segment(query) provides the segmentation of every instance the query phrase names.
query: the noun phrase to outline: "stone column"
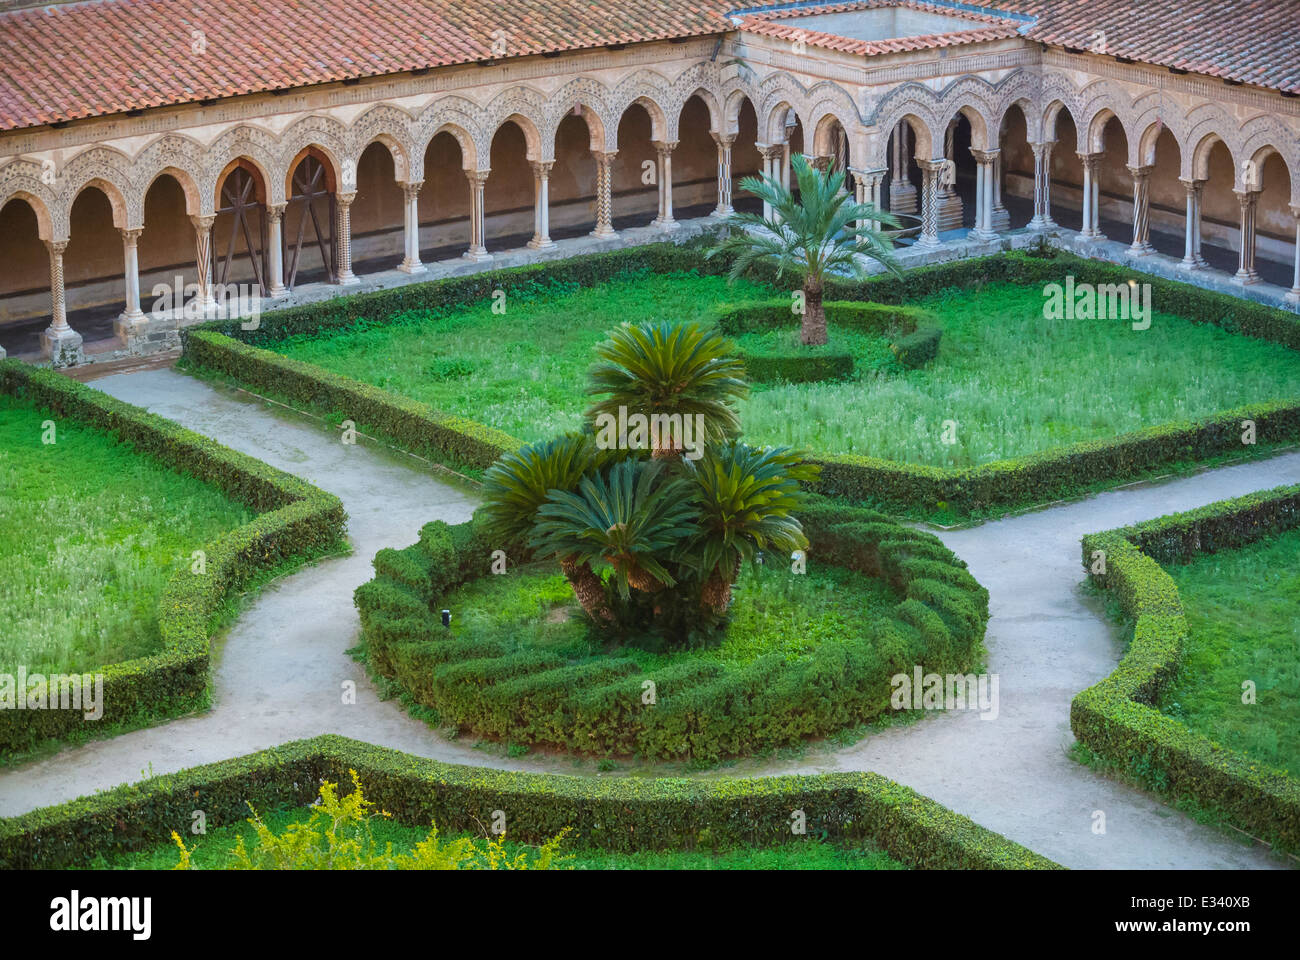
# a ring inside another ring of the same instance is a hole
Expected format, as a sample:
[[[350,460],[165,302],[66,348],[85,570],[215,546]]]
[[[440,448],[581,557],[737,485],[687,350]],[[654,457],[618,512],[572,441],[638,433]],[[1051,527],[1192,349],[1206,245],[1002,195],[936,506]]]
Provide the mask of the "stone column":
[[[123,323],[129,325],[137,323],[145,318],[140,305],[140,290],[138,252],[138,241],[143,232],[143,228],[120,230],[123,239],[124,249],[125,308],[121,317]],[[178,291],[178,295],[183,296],[183,291]]]
[[[983,151],[972,149],[971,153],[977,163],[975,214],[975,223],[970,235],[975,240],[996,240],[998,236],[993,225],[993,193],[994,165],[1000,150]]]
[[[678,229],[680,225],[674,218],[673,211],[672,152],[679,143],[675,141],[656,141],[652,143],[656,151],[657,163],[658,197],[659,197],[658,214],[651,224],[666,232]]]
[[[895,213],[912,213],[918,211],[918,196],[917,191],[908,178],[908,169],[911,158],[911,149],[909,142],[911,127],[906,121],[900,121],[895,130],[892,157],[893,164],[890,174],[890,210]]]
[[[1300,305],[1300,205],[1291,205],[1290,210],[1296,222],[1296,246],[1294,258],[1293,286],[1286,296],[1287,301]]]
[[[1099,173],[1100,163],[1104,155],[1100,153],[1077,153],[1083,168],[1083,206],[1082,223],[1080,233],[1083,238],[1089,240],[1101,240],[1105,238],[1100,229],[1099,222],[1100,214]]]
[[[790,189],[791,181],[790,177],[791,167],[791,152],[789,140],[787,139],[781,144],[780,165],[780,181],[786,190]]]
[[[197,284],[199,292],[196,306],[198,315],[206,317],[215,307],[212,285],[212,258],[211,233],[216,216],[191,216],[191,221],[195,229]]]
[[[921,213],[922,229],[915,245],[924,249],[941,245],[938,236],[939,177],[946,161],[942,158],[916,161],[921,169],[923,177],[921,192]]]
[[[283,217],[287,204],[276,204],[266,206],[268,225],[268,246],[269,260],[268,295],[273,298],[282,297],[289,293],[284,283],[283,242]]]
[[[593,156],[596,162],[597,170],[596,211],[596,226],[591,235],[603,239],[614,239],[618,236],[612,225],[612,163],[617,151],[603,152],[593,151]]]
[[[717,145],[718,157],[718,169],[717,182],[718,200],[717,205],[711,216],[719,218],[730,216],[735,211],[732,202],[732,148],[737,134],[721,134],[715,131],[710,132]]]
[[[1255,267],[1256,225],[1256,208],[1259,191],[1236,191],[1240,206],[1239,259],[1239,268],[1233,278],[1234,283],[1246,285],[1260,282],[1260,277]]]
[[[945,134],[944,156],[946,161],[952,163],[953,183],[949,184],[942,177],[939,184],[939,205],[938,212],[940,232],[961,229],[963,222],[963,204],[956,190],[956,171],[953,144],[953,132],[954,128],[951,124]]]
[[[1041,231],[1055,227],[1050,214],[1051,160],[1051,153],[1056,141],[1043,141],[1030,144],[1034,154],[1035,193],[1034,200],[1034,215],[1027,227],[1032,230]]]
[[[1133,208],[1133,236],[1129,251],[1133,256],[1143,256],[1152,253],[1153,249],[1149,242],[1149,217],[1150,177],[1153,167],[1148,165],[1128,168],[1134,180]]]
[[[1185,252],[1180,265],[1184,269],[1193,270],[1207,266],[1201,254],[1200,243],[1201,196],[1204,181],[1179,178],[1185,189],[1186,198],[1185,215]]]
[[[1002,201],[1002,193],[1003,179],[1000,149],[993,163],[992,177],[993,181],[993,201],[992,224],[993,229],[999,232],[1010,228],[1010,220],[1009,213]]]
[[[50,257],[50,280],[52,303],[51,325],[40,336],[42,354],[57,368],[69,366],[83,362],[84,356],[82,349],[83,338],[70,327],[67,321],[63,269],[63,255],[68,244],[67,240],[57,241],[45,241]]]
[[[763,174],[772,181],[779,183],[778,169],[779,159],[783,152],[783,145],[779,144],[772,145],[756,144],[763,162]],[[763,219],[772,219],[774,214],[773,207],[765,200],[763,206]]]
[[[470,190],[470,223],[471,233],[469,249],[463,254],[464,258],[473,262],[484,262],[492,259],[485,246],[485,187],[490,171],[469,170],[466,174]]]
[[[527,244],[529,248],[539,250],[556,246],[549,234],[549,176],[555,161],[543,162],[535,161],[531,163],[535,182],[535,234]]]
[[[350,208],[356,197],[356,192],[341,192],[336,194],[337,238],[337,255],[338,259],[337,282],[340,286],[358,285],[359,279],[352,272]]]
[[[403,272],[413,275],[425,273],[426,269],[420,258],[419,211],[418,205],[420,192],[423,185],[423,181],[412,181],[401,184],[404,198],[404,257],[398,268]]]
[[[867,204],[873,206],[878,212],[881,208],[883,180],[888,168],[862,169],[850,168],[849,172],[855,176],[855,202],[859,204]],[[878,232],[883,228],[878,221],[857,221],[856,225],[860,228],[869,225],[873,231]]]

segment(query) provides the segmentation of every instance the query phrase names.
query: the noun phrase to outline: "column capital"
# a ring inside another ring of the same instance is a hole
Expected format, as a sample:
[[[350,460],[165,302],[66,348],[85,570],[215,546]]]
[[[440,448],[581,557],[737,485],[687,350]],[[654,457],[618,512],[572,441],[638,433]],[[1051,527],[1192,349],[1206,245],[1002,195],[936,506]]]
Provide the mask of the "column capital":
[[[1076,151],[1076,155],[1082,164],[1093,167],[1100,163],[1106,154],[1099,152]]]
[[[70,241],[67,239],[62,240],[49,240],[43,241],[50,254],[55,255],[62,255],[65,251]]]
[[[398,182],[403,191],[404,197],[408,202],[418,197],[423,185],[424,181],[412,181]]]
[[[143,227],[135,228],[120,228],[119,231],[122,236],[125,243],[130,246],[136,245],[143,232]]]
[[[618,155],[618,150],[602,151],[593,150],[591,153],[596,162],[602,164],[609,164]]]
[[[215,215],[206,215],[202,216],[191,216],[190,219],[196,230],[202,233],[206,233],[210,231],[214,224],[217,218]]]
[[[288,203],[281,203],[277,204],[266,204],[266,210],[268,215],[272,221],[281,220],[287,209]]]
[[[781,156],[785,145],[782,143],[773,144],[759,143],[755,142],[755,146],[763,159],[768,160]]]
[[[887,167],[873,168],[861,168],[849,166],[847,170],[855,176],[866,177],[870,177],[883,176],[889,172]]]
[[[1179,181],[1183,186],[1186,192],[1190,194],[1195,193],[1201,190],[1207,181],[1203,179],[1191,178],[1185,178],[1179,177]]]
[[[490,170],[465,170],[467,180],[471,186],[476,188],[484,186],[489,178],[490,174]]]
[[[982,150],[970,148],[970,153],[975,160],[979,163],[990,163],[997,159],[1000,154],[1000,149]]]
[[[1135,180],[1150,178],[1149,177],[1154,169],[1154,165],[1128,165],[1127,169]]]
[[[545,178],[549,177],[551,171],[556,161],[552,160],[550,161],[530,161],[530,165],[535,176]]]
[[[349,207],[355,200],[357,195],[357,191],[336,192],[335,197],[337,204],[343,207]]]
[[[1234,189],[1233,192],[1237,197],[1240,204],[1243,208],[1249,205],[1255,204],[1258,198],[1260,191],[1256,190],[1238,190]]]
[[[710,135],[718,146],[729,146],[733,145],[738,135],[734,133],[721,133],[715,130],[711,130]]]
[[[679,141],[651,141],[652,145],[660,157],[671,153],[678,145]]]
[[[918,158],[914,158],[914,162],[924,171],[934,173],[940,171],[948,161],[946,157],[938,157],[938,158],[926,160]]]
[[[1046,151],[1049,151],[1056,146],[1057,140],[1043,140],[1041,141],[1032,141],[1028,144],[1036,155]]]

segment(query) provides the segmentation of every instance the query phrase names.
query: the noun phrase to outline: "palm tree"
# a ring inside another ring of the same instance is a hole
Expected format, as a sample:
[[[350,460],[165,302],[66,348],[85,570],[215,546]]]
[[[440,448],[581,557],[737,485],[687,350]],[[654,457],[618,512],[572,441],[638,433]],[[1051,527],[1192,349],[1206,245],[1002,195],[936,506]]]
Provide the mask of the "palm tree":
[[[776,264],[778,280],[788,270],[801,276],[805,302],[800,341],[806,345],[826,344],[828,338],[822,298],[827,274],[839,271],[858,279],[867,275],[861,258],[877,261],[897,274],[902,275],[888,236],[872,228],[873,222],[896,229],[900,221],[872,205],[853,202],[844,188],[844,172],[823,172],[813,168],[802,154],[796,154],[792,160],[799,191],[799,199],[777,179],[769,176],[744,178],[740,186],[762,199],[772,212],[770,218],[748,213],[734,214],[729,222],[739,227],[706,256],[732,252],[737,255],[729,276],[734,283],[756,261]]]
[[[621,597],[628,599],[631,589],[652,593],[678,583],[661,560],[695,529],[695,509],[688,480],[664,476],[665,461],[626,460],[580,481],[576,492],[555,488],[541,506],[530,543],[539,555],[565,557],[584,565],[602,561],[610,566]]]
[[[801,454],[788,448],[755,448],[739,442],[711,448],[699,462],[687,466],[695,481],[698,525],[695,535],[680,548],[680,561],[694,567],[702,583],[701,604],[717,615],[725,612],[742,560],[754,560],[757,550],[768,549],[783,554],[806,548],[807,539],[798,520],[792,514],[805,500],[800,483],[815,480],[821,470],[818,465],[805,462]]]
[[[732,404],[748,394],[743,362],[734,352],[734,345],[719,332],[694,323],[650,322],[637,325],[625,324],[610,333],[610,338],[596,347],[597,361],[589,371],[587,394],[608,394],[589,408],[586,416],[594,418],[602,414],[618,416],[620,407],[631,413],[688,417],[702,414],[705,435],[697,438],[702,443],[720,442],[739,434],[740,424]],[[674,458],[681,449],[655,447],[655,456]]]
[[[479,513],[484,534],[504,546],[527,544],[532,535],[541,508],[553,490],[570,490],[576,488],[586,473],[608,456],[598,449],[590,435],[569,434],[550,440],[526,445],[517,451],[505,454],[485,472],[483,482],[484,506]],[[575,555],[557,556],[561,569],[582,607],[593,620],[599,622],[612,621],[602,580],[588,562]]]

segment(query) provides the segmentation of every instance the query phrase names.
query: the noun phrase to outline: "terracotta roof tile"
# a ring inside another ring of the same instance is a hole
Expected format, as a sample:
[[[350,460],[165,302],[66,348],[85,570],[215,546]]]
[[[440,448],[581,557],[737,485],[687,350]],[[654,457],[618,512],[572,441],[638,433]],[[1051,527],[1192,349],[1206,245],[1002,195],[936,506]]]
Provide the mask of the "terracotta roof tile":
[[[311,4],[284,0],[92,0],[88,2],[0,12],[0,131],[124,111],[491,59],[495,32],[504,31],[507,57],[625,43],[706,35],[731,29],[721,16],[729,5],[721,0],[438,0],[317,0]]]
[[[982,5],[1035,16],[1038,20],[1025,36],[1051,45],[1081,49],[1300,94],[1300,0],[978,0]]]

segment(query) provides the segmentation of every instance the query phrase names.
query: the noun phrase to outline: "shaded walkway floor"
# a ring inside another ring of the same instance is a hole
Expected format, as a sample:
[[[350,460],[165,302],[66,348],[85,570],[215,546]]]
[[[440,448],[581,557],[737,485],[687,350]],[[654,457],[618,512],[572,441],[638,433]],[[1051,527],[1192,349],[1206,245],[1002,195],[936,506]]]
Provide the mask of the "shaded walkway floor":
[[[1078,543],[1082,535],[1300,479],[1300,452],[1110,494],[941,536],[991,591],[988,671],[1000,675],[1000,716],[988,722],[972,711],[943,714],[886,730],[846,749],[813,748],[801,761],[731,766],[713,776],[870,769],[897,780],[1051,858],[1073,867],[1261,867],[1285,865],[1262,849],[1246,847],[1131,789],[1095,775],[1068,757],[1070,698],[1115,668],[1121,645],[1095,601],[1083,595]],[[10,815],[135,780],[270,747],[294,739],[333,732],[441,760],[514,769],[572,772],[581,769],[570,759],[536,756],[508,759],[441,736],[406,715],[395,702],[380,702],[362,668],[346,656],[359,627],[351,592],[371,576],[371,557],[382,547],[408,545],[428,520],[463,521],[473,510],[472,495],[437,480],[414,460],[371,445],[345,446],[336,429],[168,370],[152,370],[96,380],[96,386],[317,484],[343,498],[354,552],[298,572],[265,589],[231,629],[216,664],[211,712],[64,751],[46,760],[0,772],[0,815]],[[344,705],[342,693],[345,681],[355,682],[357,703]],[[1092,832],[1097,811],[1105,814],[1106,834]]]

